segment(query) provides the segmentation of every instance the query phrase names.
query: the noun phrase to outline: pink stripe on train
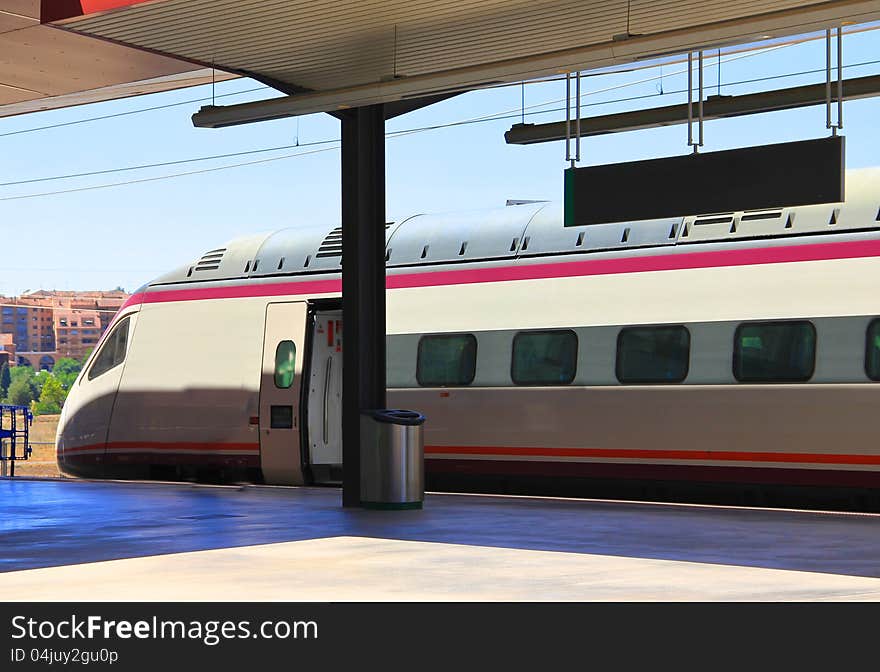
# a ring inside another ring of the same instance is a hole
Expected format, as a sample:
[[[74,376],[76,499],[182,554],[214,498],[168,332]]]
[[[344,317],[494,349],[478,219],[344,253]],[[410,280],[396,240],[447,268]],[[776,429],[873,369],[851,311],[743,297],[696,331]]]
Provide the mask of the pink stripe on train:
[[[507,265],[494,267],[388,274],[386,282],[387,289],[394,289],[587,276],[659,271],[725,267],[872,257],[880,256],[880,240],[869,240],[696,252],[562,262]],[[341,281],[337,279],[314,280],[303,279],[271,283],[254,283],[183,289],[156,289],[131,296],[121,309],[141,303],[157,303],[177,301],[324,294],[337,294],[341,292]]]

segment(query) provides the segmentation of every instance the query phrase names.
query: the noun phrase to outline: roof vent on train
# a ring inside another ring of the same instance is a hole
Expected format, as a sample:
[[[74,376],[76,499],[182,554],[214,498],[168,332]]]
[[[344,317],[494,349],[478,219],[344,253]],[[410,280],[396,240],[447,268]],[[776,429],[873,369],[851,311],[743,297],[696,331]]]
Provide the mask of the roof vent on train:
[[[846,172],[846,202],[734,212],[721,215],[690,216],[685,218],[685,232],[680,236],[679,243],[690,243],[731,239],[775,237],[860,230],[880,229],[880,213],[877,208],[876,186],[880,173],[877,169],[862,169]]]
[[[167,273],[152,281],[149,286],[176,284],[181,282],[192,283],[221,280],[229,280],[246,277],[245,266],[254,259],[254,255],[269,234],[264,232],[241,237],[226,243],[223,247],[210,250],[193,262]]]
[[[335,257],[339,257],[341,260],[342,252],[342,227],[341,226],[332,230],[325,238],[322,242],[316,254],[316,258]]]
[[[335,257],[342,257],[342,226],[333,229],[324,239],[315,256],[318,258]],[[395,224],[392,222],[385,224],[386,233]]]
[[[226,251],[226,248],[219,248],[205,253],[199,260],[193,268],[193,271],[197,272],[213,270],[219,269],[220,264]]]
[[[535,256],[555,254],[593,252],[603,250],[673,245],[679,236],[682,218],[676,218],[567,227],[563,225],[562,205],[556,204],[544,209],[535,216],[529,224],[522,244],[519,249],[519,257]]]
[[[515,257],[516,252],[523,243],[526,226],[535,214],[547,206],[543,202],[526,204],[486,211],[477,211],[458,214],[418,215],[403,221],[392,231],[387,232],[386,258],[389,266],[398,266],[467,262]]]
[[[329,228],[323,224],[316,226],[294,227],[278,231],[268,237],[257,253],[255,261],[256,267],[252,267],[248,277],[256,277],[325,271],[339,271],[341,267],[342,251],[342,227]],[[386,241],[396,228],[397,223],[385,223]]]
[[[743,211],[720,217],[689,217],[685,219],[686,232],[680,238],[679,243],[688,243],[732,239],[790,236],[828,232],[876,229],[880,226],[873,205],[855,200],[847,203],[812,205],[761,211]]]

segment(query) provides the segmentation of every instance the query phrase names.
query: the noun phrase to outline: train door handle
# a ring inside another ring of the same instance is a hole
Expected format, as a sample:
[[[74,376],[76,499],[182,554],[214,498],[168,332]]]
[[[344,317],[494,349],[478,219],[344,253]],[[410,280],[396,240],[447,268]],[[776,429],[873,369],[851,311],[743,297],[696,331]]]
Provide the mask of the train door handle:
[[[328,356],[325,371],[324,392],[323,407],[323,441],[326,447],[328,443],[329,425],[328,409],[330,389],[330,381],[332,366],[332,355]]]

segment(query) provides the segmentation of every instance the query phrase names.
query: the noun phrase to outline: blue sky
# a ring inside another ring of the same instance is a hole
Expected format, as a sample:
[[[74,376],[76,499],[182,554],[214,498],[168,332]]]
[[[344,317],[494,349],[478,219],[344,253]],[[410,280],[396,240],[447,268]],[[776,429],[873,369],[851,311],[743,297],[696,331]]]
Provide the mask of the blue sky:
[[[160,176],[291,154],[289,149],[255,155],[62,180],[0,186],[0,221],[3,227],[3,261],[0,265],[0,294],[12,295],[28,289],[108,289],[120,285],[130,290],[228,240],[247,233],[315,223],[337,226],[339,215],[339,153],[337,149],[238,168],[104,189],[20,199],[14,197]],[[0,120],[0,183],[12,182],[296,144],[338,139],[339,122],[325,114],[215,130],[193,128],[189,117],[204,103],[197,102],[104,120],[31,132],[20,131],[212,96],[210,86]],[[417,213],[501,207],[508,198],[561,199],[565,166],[563,142],[526,146],[506,146],[502,134],[521,114],[522,89],[516,86],[465,94],[388,122],[388,131],[422,127],[508,112],[515,117],[405,135],[387,140],[387,207],[389,220]],[[722,55],[721,94],[733,94],[824,81],[825,44],[820,40],[745,56]],[[682,64],[672,64],[657,68],[583,79],[584,116],[683,102],[686,82]],[[705,151],[827,136],[824,107],[818,107],[705,123]],[[687,153],[684,125],[583,139],[581,166]],[[880,100],[868,99],[846,103],[844,115],[848,168],[877,165]],[[564,84],[552,82],[525,86],[525,112],[551,110],[543,114],[526,116],[526,121],[541,122],[564,118],[560,103],[532,109],[537,104],[565,98]],[[873,31],[846,36],[844,65],[880,60],[880,37]],[[706,95],[717,93],[717,58],[706,54]],[[218,95],[260,87],[256,82],[243,79],[216,85]],[[277,95],[267,88],[221,99],[217,103],[243,102]],[[846,78],[880,73],[880,63],[845,68]],[[816,69],[821,73],[741,84],[734,82]],[[304,146],[299,151],[322,149],[330,145]]]

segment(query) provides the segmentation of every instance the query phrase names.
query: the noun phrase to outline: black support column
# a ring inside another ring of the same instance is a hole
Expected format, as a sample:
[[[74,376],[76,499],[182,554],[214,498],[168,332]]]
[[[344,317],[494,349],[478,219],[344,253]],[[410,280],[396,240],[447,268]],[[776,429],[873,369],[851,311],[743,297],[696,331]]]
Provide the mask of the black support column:
[[[385,293],[385,159],[384,110],[382,104],[359,108],[340,114],[342,146],[342,224],[343,388],[342,411],[343,464],[343,507],[360,506],[360,413],[361,409],[384,408],[386,395],[385,340],[386,326]]]

